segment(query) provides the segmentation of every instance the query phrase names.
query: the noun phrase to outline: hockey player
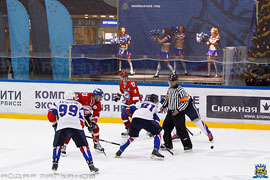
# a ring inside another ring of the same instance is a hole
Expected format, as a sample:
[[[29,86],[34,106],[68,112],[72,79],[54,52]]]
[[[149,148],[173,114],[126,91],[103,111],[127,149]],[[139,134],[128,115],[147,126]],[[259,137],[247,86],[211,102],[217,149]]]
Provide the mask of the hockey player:
[[[91,172],[96,172],[100,170],[94,166],[92,156],[84,133],[83,126],[84,121],[83,114],[83,109],[82,105],[74,100],[75,94],[68,90],[65,94],[65,100],[60,100],[52,105],[48,112],[48,119],[53,125],[56,131],[54,136],[53,147],[53,161],[52,170],[55,171],[58,169],[58,163],[60,158],[61,150],[66,138],[72,138],[77,146],[82,153],[89,167]],[[58,121],[55,120],[58,119]]]
[[[154,135],[154,148],[152,152],[152,157],[160,159],[164,159],[163,155],[159,153],[161,135],[160,133],[162,129],[162,128],[159,124],[159,118],[156,113],[157,113],[157,110],[158,96],[154,94],[151,94],[148,99],[148,101],[140,102],[138,102],[134,105],[130,106],[129,114],[133,113],[132,120],[129,131],[129,137],[127,141],[127,142],[120,146],[120,149],[116,152],[116,157],[120,157],[123,152],[130,144],[130,143],[134,141],[134,138],[138,137],[141,130],[142,129],[144,129]]]
[[[103,92],[101,89],[97,88],[91,93],[83,92],[79,93],[75,93],[76,97],[75,100],[79,102],[83,105],[84,111],[85,124],[89,131],[92,135],[94,144],[94,149],[95,149],[100,152],[104,152],[104,148],[100,145],[99,140],[99,127],[97,123],[100,115],[101,107],[101,101],[103,97]],[[70,139],[66,139],[65,144],[64,144],[62,153],[66,155],[66,149],[68,142],[69,144]]]
[[[123,95],[123,99],[122,102],[126,105],[122,106],[121,114],[121,118],[125,126],[126,130],[126,131],[120,134],[123,136],[127,136],[129,131],[130,123],[129,117],[131,117],[132,116],[128,113],[129,111],[129,106],[137,102],[142,100],[136,82],[133,81],[128,79],[128,74],[125,70],[120,73],[120,76],[122,80],[120,83],[120,93],[117,93],[116,97],[114,99],[115,102],[119,101]]]

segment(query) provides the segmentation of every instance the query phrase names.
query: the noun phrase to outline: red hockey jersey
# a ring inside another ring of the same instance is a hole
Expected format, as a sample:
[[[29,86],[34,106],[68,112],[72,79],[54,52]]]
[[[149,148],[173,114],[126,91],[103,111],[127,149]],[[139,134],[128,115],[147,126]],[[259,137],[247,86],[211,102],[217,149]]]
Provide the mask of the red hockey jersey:
[[[92,114],[91,119],[91,121],[95,121],[97,124],[97,122],[99,118],[102,107],[100,102],[92,102],[92,93],[82,92],[80,93],[75,93],[76,97],[76,99],[75,100],[79,102],[83,105],[84,110],[84,114],[85,116],[91,113]]]
[[[139,101],[142,101],[142,99],[139,92],[136,82],[135,82],[131,80],[127,80],[129,81],[125,84],[122,80],[120,83],[120,90],[121,94],[119,95],[122,95],[124,97],[124,101],[123,102],[128,105],[134,104],[135,103]]]

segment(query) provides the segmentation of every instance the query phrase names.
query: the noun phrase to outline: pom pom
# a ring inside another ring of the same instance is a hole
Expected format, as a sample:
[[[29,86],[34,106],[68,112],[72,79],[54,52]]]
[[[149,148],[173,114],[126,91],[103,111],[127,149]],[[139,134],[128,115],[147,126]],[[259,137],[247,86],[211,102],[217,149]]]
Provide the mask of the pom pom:
[[[155,30],[150,30],[150,38],[155,40],[157,36],[158,37],[159,37],[161,33],[159,29],[153,29]]]
[[[201,42],[207,42],[209,38],[209,35],[203,32],[199,33],[196,33],[196,41],[200,43]]]

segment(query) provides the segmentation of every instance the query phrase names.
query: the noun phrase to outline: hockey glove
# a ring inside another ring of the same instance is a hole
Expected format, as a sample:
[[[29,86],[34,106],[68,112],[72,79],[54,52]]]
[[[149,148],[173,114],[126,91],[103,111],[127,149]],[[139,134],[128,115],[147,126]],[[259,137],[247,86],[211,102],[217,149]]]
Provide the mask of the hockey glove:
[[[114,97],[113,101],[118,102],[121,98],[121,96],[117,96],[119,95],[115,96],[115,99]]]
[[[57,128],[57,122],[56,122],[52,124],[52,126],[54,129],[55,132]]]
[[[91,120],[90,125],[88,128],[89,132],[90,132],[94,131],[97,127],[96,123],[93,121],[92,122]]]

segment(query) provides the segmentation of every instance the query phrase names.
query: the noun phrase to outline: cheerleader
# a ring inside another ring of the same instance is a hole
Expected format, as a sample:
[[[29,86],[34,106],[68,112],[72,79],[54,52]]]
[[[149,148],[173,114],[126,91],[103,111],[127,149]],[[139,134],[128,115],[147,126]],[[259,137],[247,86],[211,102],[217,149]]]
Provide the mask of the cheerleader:
[[[120,27],[119,32],[118,30],[117,40],[116,40],[119,45],[118,53],[119,61],[119,72],[123,71],[122,70],[122,56],[126,56],[129,64],[130,66],[130,73],[131,75],[135,74],[132,63],[130,58],[131,54],[131,51],[130,53],[129,48],[131,40],[131,36],[127,34],[125,27]]]
[[[165,61],[168,68],[173,74],[175,73],[172,67],[169,62],[169,50],[171,42],[171,34],[169,29],[168,28],[164,28],[162,31],[163,37],[161,40],[159,37],[155,36],[156,41],[160,44],[162,44],[162,46],[160,52],[158,54],[159,59],[156,74],[155,72],[154,78],[158,78],[159,77],[159,73],[161,68],[161,63],[163,59],[167,60]]]
[[[177,56],[178,56],[184,69],[185,76],[186,74],[187,76],[187,71],[185,62],[184,61],[184,40],[186,36],[184,32],[186,31],[184,31],[184,27],[185,26],[181,25],[179,27],[179,32],[175,35],[174,40],[175,42],[176,40],[175,47],[173,50],[174,62],[174,72],[176,72],[177,64]]]
[[[209,39],[206,43],[207,45],[211,45],[209,47],[209,49],[206,55],[207,55],[208,71],[207,77],[210,77],[211,67],[211,65],[210,62],[212,58],[215,70],[215,77],[218,77],[218,71],[217,67],[216,62],[218,55],[217,49],[219,41],[220,41],[220,36],[217,28],[216,27],[212,27],[211,31],[211,35]]]

